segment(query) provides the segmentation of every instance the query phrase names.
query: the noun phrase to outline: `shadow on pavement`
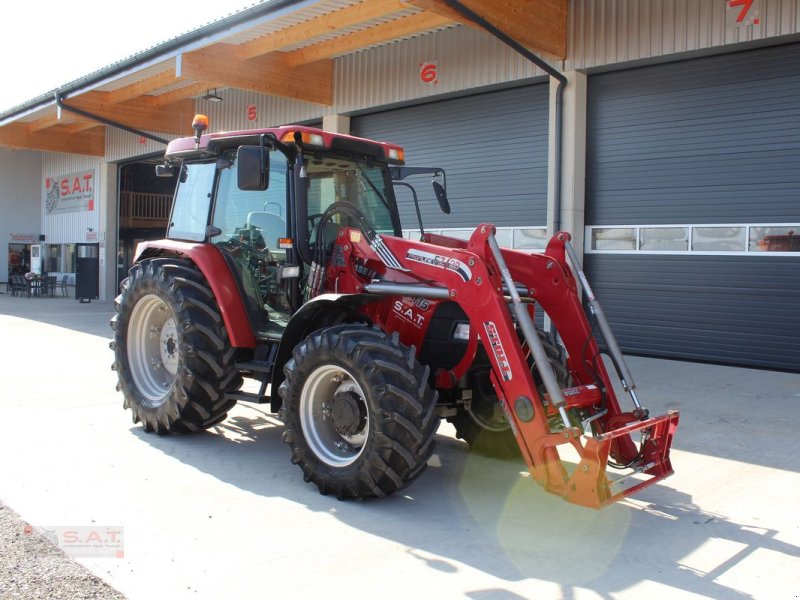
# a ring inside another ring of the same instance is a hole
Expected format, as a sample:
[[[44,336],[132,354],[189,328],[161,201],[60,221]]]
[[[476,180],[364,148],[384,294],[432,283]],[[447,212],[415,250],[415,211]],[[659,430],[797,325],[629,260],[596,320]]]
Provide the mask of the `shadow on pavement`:
[[[81,303],[73,298],[56,296],[52,298],[26,297],[14,297],[4,293],[0,295],[0,314],[70,329],[77,331],[110,339],[112,333],[108,323],[114,312],[114,308],[112,302],[103,302],[95,300],[88,303]]]
[[[624,501],[598,512],[568,504],[545,492],[527,476],[523,463],[497,461],[470,454],[463,443],[447,436],[437,435],[437,449],[426,472],[408,489],[378,501],[342,501],[318,494],[316,487],[303,482],[301,471],[289,462],[288,450],[280,438],[284,428],[259,407],[251,406],[248,416],[235,416],[210,431],[192,436],[158,437],[135,427],[130,431],[155,448],[240,489],[263,496],[285,498],[314,510],[330,513],[347,525],[407,546],[407,552],[434,570],[456,573],[460,562],[511,583],[531,577],[560,584],[563,598],[574,598],[577,588],[589,588],[606,599],[647,579],[671,588],[720,599],[749,597],[719,582],[720,577],[759,550],[766,550],[800,558],[800,548],[777,539],[777,531],[761,529],[754,525],[733,522],[699,509],[689,496],[660,483],[639,495],[636,502]],[[691,554],[715,540],[722,540],[725,549],[736,548],[732,553],[720,554],[715,564],[693,564]],[[506,590],[476,590],[468,595],[473,598],[515,597]]]

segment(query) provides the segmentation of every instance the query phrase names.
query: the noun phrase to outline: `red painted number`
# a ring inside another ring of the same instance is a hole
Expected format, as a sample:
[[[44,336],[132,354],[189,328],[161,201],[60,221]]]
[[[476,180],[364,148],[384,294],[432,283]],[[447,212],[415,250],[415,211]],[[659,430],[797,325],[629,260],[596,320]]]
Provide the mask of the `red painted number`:
[[[741,7],[740,13],[737,17],[736,22],[739,23],[743,22],[751,8],[753,4],[754,0],[729,0],[728,5],[730,8]]]
[[[251,121],[255,121],[257,118],[257,106],[254,104],[248,104],[247,107],[247,119]]]
[[[422,63],[420,66],[420,80],[424,83],[428,84],[435,83],[438,77],[437,66],[437,62],[431,62],[427,63]]]

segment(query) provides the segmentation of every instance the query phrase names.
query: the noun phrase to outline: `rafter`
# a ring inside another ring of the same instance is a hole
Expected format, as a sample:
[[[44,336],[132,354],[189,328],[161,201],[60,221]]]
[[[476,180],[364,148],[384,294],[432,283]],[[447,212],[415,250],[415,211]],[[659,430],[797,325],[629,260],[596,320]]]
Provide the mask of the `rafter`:
[[[85,131],[91,130],[97,128],[104,128],[105,125],[96,121],[87,121],[83,122],[77,122],[71,125],[69,125],[65,128],[66,132],[71,133],[79,133]]]
[[[174,68],[170,68],[166,71],[109,92],[109,101],[113,103],[121,103],[148,94],[153,91],[176,83],[182,79],[175,76]]]
[[[302,42],[312,39],[318,36],[331,33],[343,28],[357,25],[407,9],[409,6],[401,0],[369,0],[345,7],[332,12],[263,36],[236,47],[235,56],[240,60],[245,60],[272,52]]]
[[[65,100],[65,104],[120,123],[133,128],[168,133],[184,133],[191,130],[191,122],[194,112],[194,102],[188,99],[165,106],[156,106],[153,96],[144,96],[121,103],[112,102],[108,92],[101,92],[93,91]]]
[[[452,24],[453,22],[450,18],[427,12],[423,12],[404,17],[379,25],[312,45],[286,54],[286,60],[289,65],[297,66],[303,65],[370,46],[376,44],[393,40],[401,37]]]
[[[567,0],[462,0],[464,5],[518,42],[535,52],[542,53],[552,58],[563,60],[566,55],[567,15]],[[452,9],[442,0],[404,0],[409,4],[433,13],[451,18],[468,26],[481,28]]]
[[[194,98],[208,89],[223,87],[217,83],[201,82],[195,82],[174,90],[153,96],[155,106],[159,107],[166,106],[188,99]]]
[[[75,123],[88,121],[87,120],[77,115],[69,115],[63,114],[60,120],[55,113],[33,121],[26,126],[29,132],[34,133],[55,126],[61,126],[74,125]]]
[[[332,104],[333,92],[333,61],[319,61],[298,69],[287,63],[285,54],[276,52],[244,61],[237,60],[234,46],[223,44],[217,45],[184,55],[181,62],[181,75],[193,79],[218,82],[220,86],[237,88],[327,105]]]
[[[100,129],[78,134],[72,134],[55,130],[44,132],[30,132],[23,123],[12,123],[0,128],[0,146],[13,148],[38,150],[97,156],[104,156],[105,149],[104,129]]]

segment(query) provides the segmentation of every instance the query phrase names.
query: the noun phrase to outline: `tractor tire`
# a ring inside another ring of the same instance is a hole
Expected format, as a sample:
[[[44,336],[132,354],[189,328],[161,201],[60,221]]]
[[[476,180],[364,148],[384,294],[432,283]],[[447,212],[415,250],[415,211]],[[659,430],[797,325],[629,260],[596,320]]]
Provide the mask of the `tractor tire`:
[[[429,368],[421,366],[416,360],[414,349],[401,344],[397,333],[391,336],[376,328],[359,324],[345,324],[323,329],[313,333],[296,346],[284,369],[286,377],[279,390],[285,410],[286,429],[282,438],[291,447],[291,461],[302,469],[305,481],[314,483],[322,494],[332,494],[341,499],[360,499],[386,496],[408,485],[424,471],[434,448],[434,435],[440,422],[435,410],[437,395],[428,385]]]
[[[456,429],[456,437],[466,441],[470,450],[488,457],[509,460],[516,460],[522,458],[519,446],[508,422],[507,417],[487,377],[479,383],[481,393],[476,396],[474,392],[470,410],[462,409],[453,417],[449,419]],[[560,387],[569,387],[571,379],[566,363],[566,357],[563,349],[551,334],[537,329],[538,334]],[[534,369],[533,374],[540,393],[545,393],[537,371]]]
[[[226,400],[226,392],[237,391],[243,382],[234,364],[235,349],[231,347],[215,298],[204,276],[191,262],[174,259],[150,259],[134,265],[122,286],[122,292],[115,300],[116,313],[111,320],[114,338],[110,345],[116,354],[112,367],[118,374],[118,390],[124,394],[123,407],[131,409],[133,422],[142,424],[145,431],[159,434],[192,432],[205,429],[223,420],[236,400]]]

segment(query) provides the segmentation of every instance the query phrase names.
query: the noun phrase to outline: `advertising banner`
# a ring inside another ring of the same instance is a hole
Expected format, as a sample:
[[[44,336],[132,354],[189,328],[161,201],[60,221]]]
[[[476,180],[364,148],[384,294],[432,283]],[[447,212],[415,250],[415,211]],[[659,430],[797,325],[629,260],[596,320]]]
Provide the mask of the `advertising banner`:
[[[47,214],[93,211],[95,203],[95,170],[90,170],[54,177],[45,178],[45,206]]]

